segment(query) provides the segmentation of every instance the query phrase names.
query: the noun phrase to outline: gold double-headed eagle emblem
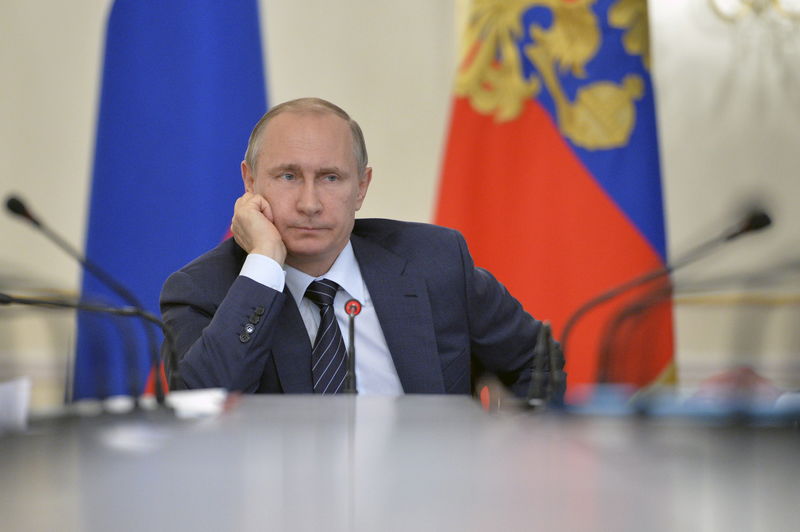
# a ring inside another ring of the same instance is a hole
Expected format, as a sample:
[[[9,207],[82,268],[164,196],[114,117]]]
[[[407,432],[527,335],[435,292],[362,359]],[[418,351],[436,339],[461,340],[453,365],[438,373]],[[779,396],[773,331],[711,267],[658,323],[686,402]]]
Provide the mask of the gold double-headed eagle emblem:
[[[544,85],[554,100],[559,128],[574,144],[591,150],[616,148],[627,144],[636,119],[635,101],[642,97],[645,85],[641,75],[629,74],[619,83],[600,81],[588,82],[579,88],[572,102],[562,87],[559,72],[567,72],[579,79],[586,77],[585,65],[596,56],[602,45],[602,37],[596,13],[591,9],[596,0],[474,0],[464,40],[460,70],[457,77],[455,91],[457,95],[468,97],[473,108],[480,113],[492,115],[497,122],[513,120],[519,115],[527,98],[536,98]],[[608,24],[624,31],[622,43],[626,53],[640,56],[645,68],[649,70],[649,35],[646,0],[619,0],[608,9]],[[548,29],[533,23],[528,29],[533,42],[521,49],[516,42],[523,37],[522,14],[536,5],[552,11],[552,22]],[[527,79],[523,73],[523,53],[537,71]]]

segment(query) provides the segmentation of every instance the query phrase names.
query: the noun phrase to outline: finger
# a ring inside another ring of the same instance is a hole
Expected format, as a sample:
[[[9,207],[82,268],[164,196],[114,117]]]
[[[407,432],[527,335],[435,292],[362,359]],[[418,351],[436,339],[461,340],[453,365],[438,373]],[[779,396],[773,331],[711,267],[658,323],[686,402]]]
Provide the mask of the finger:
[[[234,206],[234,216],[237,211],[238,211],[242,209],[249,199],[248,197],[249,193],[246,193],[236,199]]]
[[[272,208],[269,202],[266,198],[260,197],[262,201],[258,204],[261,212],[270,222],[274,222],[274,218]]]

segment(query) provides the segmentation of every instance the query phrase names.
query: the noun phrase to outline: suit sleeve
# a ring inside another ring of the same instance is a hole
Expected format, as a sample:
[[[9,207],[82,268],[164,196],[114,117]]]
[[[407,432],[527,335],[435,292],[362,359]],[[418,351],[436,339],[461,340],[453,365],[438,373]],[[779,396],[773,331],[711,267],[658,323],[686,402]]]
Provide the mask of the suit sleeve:
[[[463,238],[459,233],[458,241],[465,274],[465,284],[471,351],[479,364],[480,369],[493,373],[518,396],[523,397],[527,394],[530,381],[535,346],[541,323],[524,310],[522,306],[490,272],[475,266]]]
[[[229,390],[253,392],[258,388],[260,378],[270,355],[275,323],[285,300],[285,295],[243,276],[238,276],[231,285],[221,302],[217,302],[187,272],[179,271],[170,276],[164,285],[161,296],[161,307],[164,324],[170,333],[182,383],[185,388],[223,387]]]

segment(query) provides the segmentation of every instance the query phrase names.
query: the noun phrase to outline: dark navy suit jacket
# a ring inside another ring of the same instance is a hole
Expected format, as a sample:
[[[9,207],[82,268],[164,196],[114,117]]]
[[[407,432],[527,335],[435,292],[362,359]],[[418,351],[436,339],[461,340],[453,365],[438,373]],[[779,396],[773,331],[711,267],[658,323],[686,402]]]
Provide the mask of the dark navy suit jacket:
[[[405,393],[470,393],[472,372],[477,368],[495,374],[519,396],[526,394],[539,325],[489,272],[474,266],[462,236],[453,230],[430,225],[378,219],[365,219],[357,220],[350,240]],[[186,388],[217,387],[259,393],[312,393],[311,344],[296,305],[287,288],[282,294],[238,274],[247,254],[230,238],[170,276],[162,290],[161,307],[165,325],[172,332],[182,383]]]

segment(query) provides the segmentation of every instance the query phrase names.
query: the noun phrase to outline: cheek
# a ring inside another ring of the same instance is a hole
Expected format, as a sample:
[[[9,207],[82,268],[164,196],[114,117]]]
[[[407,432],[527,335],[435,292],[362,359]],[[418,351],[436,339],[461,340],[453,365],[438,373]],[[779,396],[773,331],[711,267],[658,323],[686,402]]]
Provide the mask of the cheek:
[[[330,216],[334,216],[338,221],[346,221],[354,216],[356,210],[353,196],[348,195],[341,195],[325,204],[325,210]]]
[[[351,188],[344,194],[340,198],[340,203],[349,211],[357,211],[362,201],[361,193],[360,189],[356,187],[357,188]]]
[[[264,180],[256,179],[253,183],[253,188],[252,192],[261,196],[265,197],[267,196],[266,192],[266,188],[267,188],[264,184]]]
[[[268,197],[267,200],[270,204],[271,210],[272,210],[273,222],[276,226],[281,227],[285,225],[291,218],[291,211],[287,206],[287,202],[283,201],[276,201],[275,199],[271,200]]]

